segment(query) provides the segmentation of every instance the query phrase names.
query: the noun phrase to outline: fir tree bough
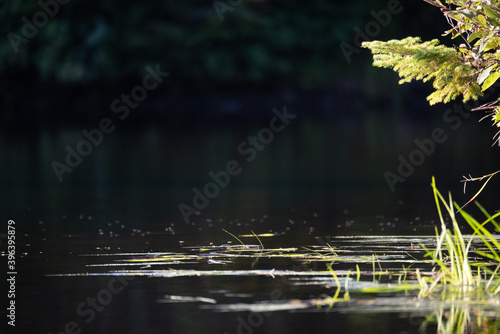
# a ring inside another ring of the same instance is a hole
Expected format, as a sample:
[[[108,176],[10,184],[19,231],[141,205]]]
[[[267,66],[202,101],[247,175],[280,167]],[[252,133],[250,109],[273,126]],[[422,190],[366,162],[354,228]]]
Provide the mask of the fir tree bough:
[[[371,49],[374,55],[374,66],[390,68],[399,73],[402,78],[399,83],[409,82],[413,80],[421,80],[425,82],[434,79],[433,87],[437,90],[427,98],[431,105],[441,102],[447,103],[461,94],[463,95],[463,103],[482,95],[481,87],[474,81],[478,74],[476,69],[472,66],[462,63],[462,57],[457,50],[439,44],[437,39],[422,43],[420,37],[409,37],[402,40],[391,40],[387,42],[376,41],[363,43],[363,47]]]
[[[460,37],[463,43],[450,47],[440,45],[437,39],[424,42],[418,37],[410,37],[400,40],[362,42],[362,47],[370,49],[374,59],[373,65],[377,67],[390,68],[397,72],[401,78],[400,83],[410,82],[413,80],[432,81],[435,91],[427,97],[430,104],[447,103],[462,95],[464,103],[470,100],[476,100],[500,78],[500,0],[423,0],[433,5],[440,8],[451,27],[444,35],[451,35],[453,39]],[[482,110],[488,113],[486,117],[491,117],[494,125],[500,127],[500,98],[495,101],[487,103],[472,110]],[[500,145],[500,130],[494,137],[496,143]]]

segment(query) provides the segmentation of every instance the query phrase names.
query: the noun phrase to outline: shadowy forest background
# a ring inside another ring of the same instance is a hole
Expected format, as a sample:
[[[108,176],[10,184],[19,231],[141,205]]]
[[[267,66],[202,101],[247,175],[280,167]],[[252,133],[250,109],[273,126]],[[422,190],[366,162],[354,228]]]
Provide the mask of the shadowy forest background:
[[[219,15],[211,1],[72,1],[60,6],[58,13],[27,42],[19,45],[19,52],[15,53],[7,35],[11,32],[21,35],[24,16],[31,22],[34,13],[41,10],[39,2],[8,0],[0,4],[0,19],[3,23],[0,44],[0,89],[2,93],[0,123],[2,129],[15,131],[92,124],[101,119],[112,101],[142,81],[145,67],[159,65],[160,69],[171,74],[160,87],[149,93],[148,97],[130,116],[129,124],[161,122],[185,125],[195,122],[243,121],[259,116],[264,101],[275,100],[278,107],[288,100],[307,109],[310,116],[321,114],[331,118],[348,117],[351,113],[374,107],[400,112],[409,106],[414,110],[428,107],[425,97],[431,90],[430,85],[417,84],[398,86],[395,73],[373,68],[368,49],[352,55],[352,61],[348,64],[339,46],[342,41],[354,46],[355,26],[364,31],[366,23],[375,20],[370,11],[386,10],[388,1],[372,0],[357,2],[263,0],[248,0]],[[440,11],[424,2],[401,0],[402,13],[391,16],[390,23],[374,38],[382,40],[420,35],[424,41],[438,37],[448,27]],[[392,94],[396,86],[399,92]]]

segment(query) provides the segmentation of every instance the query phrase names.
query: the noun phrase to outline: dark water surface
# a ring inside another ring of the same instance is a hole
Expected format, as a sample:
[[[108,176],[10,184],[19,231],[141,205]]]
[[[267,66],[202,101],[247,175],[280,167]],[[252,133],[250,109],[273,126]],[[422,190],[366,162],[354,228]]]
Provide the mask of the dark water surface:
[[[490,147],[493,131],[485,124],[477,124],[472,120],[456,131],[438,117],[434,121],[415,123],[407,119],[390,118],[384,113],[368,112],[362,120],[316,121],[300,114],[249,161],[250,153],[242,154],[238,148],[270,123],[267,119],[247,126],[201,125],[181,130],[171,127],[153,127],[132,131],[124,126],[103,137],[103,141],[59,182],[51,165],[53,161],[64,163],[67,144],[74,148],[82,138],[81,129],[37,133],[30,136],[5,135],[0,140],[0,155],[3,161],[1,209],[2,221],[15,220],[17,254],[16,329],[23,333],[179,333],[284,333],[288,332],[381,333],[417,333],[424,314],[413,315],[409,312],[348,311],[283,310],[271,314],[245,311],[221,312],[203,306],[212,304],[201,301],[160,302],[166,295],[201,297],[232,303],[269,300],[277,288],[285,299],[318,298],[323,294],[334,294],[334,289],[312,287],[295,290],[286,277],[256,276],[199,276],[177,277],[119,276],[87,276],[83,274],[111,272],[114,268],[94,266],[114,262],[113,253],[184,252],[189,247],[239,243],[222,229],[237,235],[256,233],[274,233],[275,237],[262,239],[266,247],[296,247],[316,245],[329,236],[380,235],[433,235],[437,217],[429,183],[434,174],[443,193],[450,189],[461,204],[479,188],[473,184],[465,197],[461,192],[460,178],[465,174],[480,175],[498,170],[498,154]],[[392,191],[383,176],[386,171],[397,173],[400,155],[407,158],[417,147],[414,140],[429,138],[435,127],[443,127],[447,137],[409,176]],[[219,173],[232,160],[237,161],[241,169],[203,208],[186,223],[179,209],[181,203],[193,206],[194,188],[202,190],[211,180],[210,172]],[[204,262],[172,264],[170,268],[205,270],[286,270],[293,265],[285,260],[260,260],[254,268],[253,259],[243,259],[225,264]],[[499,209],[493,196],[499,185],[494,179],[480,200],[489,210]],[[105,305],[90,306],[93,298],[99,298]],[[245,239],[254,245],[257,240]]]

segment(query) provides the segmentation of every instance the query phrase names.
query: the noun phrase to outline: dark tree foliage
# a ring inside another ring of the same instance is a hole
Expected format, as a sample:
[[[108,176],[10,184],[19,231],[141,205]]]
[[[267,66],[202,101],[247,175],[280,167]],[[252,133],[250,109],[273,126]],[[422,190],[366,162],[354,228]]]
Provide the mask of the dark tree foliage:
[[[292,85],[302,88],[320,87],[347,66],[338,46],[341,41],[352,43],[355,26],[363,28],[367,21],[374,20],[369,11],[384,9],[388,1],[338,2],[324,0],[309,2],[293,0],[261,1],[253,0],[241,1],[234,7],[226,1],[132,1],[128,0],[92,1],[65,0],[68,4],[59,4],[54,0],[30,1],[6,0],[0,8],[0,19],[5,30],[0,41],[0,73],[14,78],[24,73],[34,80],[74,83],[115,80],[137,75],[146,65],[160,64],[177,74],[178,80],[192,85],[211,86],[214,82],[247,85],[265,85],[269,87]],[[44,11],[42,2],[55,14],[30,37],[26,37],[26,20],[32,23],[37,12]],[[384,29],[384,33],[399,32],[404,16],[416,14],[412,11],[404,13]],[[409,2],[401,0],[405,7]]]

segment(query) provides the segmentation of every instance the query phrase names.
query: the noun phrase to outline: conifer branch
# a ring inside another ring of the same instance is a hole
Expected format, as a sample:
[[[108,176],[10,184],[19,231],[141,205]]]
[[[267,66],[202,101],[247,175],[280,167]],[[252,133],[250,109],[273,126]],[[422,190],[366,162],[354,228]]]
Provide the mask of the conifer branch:
[[[447,47],[439,44],[438,39],[422,42],[419,37],[410,37],[400,40],[362,42],[362,47],[370,49],[373,55],[373,65],[377,67],[390,68],[397,72],[401,78],[399,83],[405,83],[413,80],[432,81],[434,92],[429,95],[427,99],[431,105],[438,103],[447,103],[462,95],[462,101],[476,100],[500,78],[500,0],[423,0],[440,9],[451,27],[443,36],[451,35],[452,39],[460,36],[465,42],[457,46]],[[486,117],[491,117],[494,125],[500,127],[500,105],[495,103],[487,104],[472,110],[481,110],[487,112]],[[500,131],[494,138],[496,143],[500,144]]]

